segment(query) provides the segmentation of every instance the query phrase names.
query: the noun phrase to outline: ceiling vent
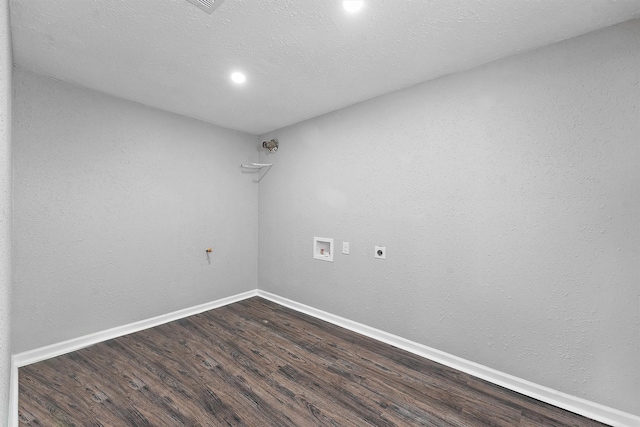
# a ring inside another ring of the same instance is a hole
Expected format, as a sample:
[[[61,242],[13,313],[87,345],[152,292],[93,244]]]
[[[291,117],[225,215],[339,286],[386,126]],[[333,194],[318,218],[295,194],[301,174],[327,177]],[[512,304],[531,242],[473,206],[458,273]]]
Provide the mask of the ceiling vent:
[[[210,14],[224,2],[224,0],[186,0],[188,1],[205,12]]]

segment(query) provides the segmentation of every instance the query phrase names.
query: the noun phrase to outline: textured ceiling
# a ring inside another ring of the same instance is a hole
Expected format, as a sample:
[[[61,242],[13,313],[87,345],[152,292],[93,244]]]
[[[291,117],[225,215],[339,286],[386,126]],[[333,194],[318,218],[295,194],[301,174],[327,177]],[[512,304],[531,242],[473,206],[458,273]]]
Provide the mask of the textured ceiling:
[[[56,78],[144,104],[254,134],[259,134],[447,74],[634,18],[640,17],[640,0],[368,0],[360,14],[348,15],[337,0],[226,0],[211,16],[184,0],[10,0],[10,9],[14,59],[19,66]],[[247,81],[241,88],[230,82],[229,75],[236,68],[247,73]]]

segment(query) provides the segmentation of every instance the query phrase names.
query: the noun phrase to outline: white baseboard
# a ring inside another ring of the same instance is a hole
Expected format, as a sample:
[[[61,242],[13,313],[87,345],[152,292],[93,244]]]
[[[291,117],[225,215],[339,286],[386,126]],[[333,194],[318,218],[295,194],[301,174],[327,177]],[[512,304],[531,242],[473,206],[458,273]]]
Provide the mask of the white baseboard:
[[[252,290],[240,294],[162,315],[95,333],[13,355],[11,363],[9,423],[9,427],[18,427],[18,368],[24,366],[71,352],[111,339],[157,326],[237,302],[257,295],[257,290]]]
[[[13,357],[18,368],[24,366],[84,348],[97,343],[164,324],[173,321],[177,320],[246,299],[257,295],[257,290],[252,290],[246,292],[218,300],[147,319],[102,331],[32,350],[16,354]]]
[[[340,317],[262,290],[257,290],[258,296],[297,311],[314,317],[418,355],[522,394],[615,427],[640,427],[640,417],[612,408],[558,391],[496,370],[423,345],[351,320]]]
[[[539,385],[403,338],[279,296],[262,290],[251,290],[237,295],[122,326],[13,355],[11,365],[9,423],[9,427],[18,427],[18,368],[24,366],[84,348],[91,345],[217,308],[255,296],[259,296],[284,306],[402,349],[525,395],[615,427],[640,427],[640,417]]]

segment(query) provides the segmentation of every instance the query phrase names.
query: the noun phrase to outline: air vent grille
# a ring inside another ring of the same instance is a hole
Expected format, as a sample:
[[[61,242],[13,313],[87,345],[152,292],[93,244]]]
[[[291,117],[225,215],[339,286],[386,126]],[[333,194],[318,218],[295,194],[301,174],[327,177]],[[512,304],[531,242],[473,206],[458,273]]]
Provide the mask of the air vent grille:
[[[187,0],[192,4],[209,14],[213,13],[214,10],[222,4],[225,0]]]

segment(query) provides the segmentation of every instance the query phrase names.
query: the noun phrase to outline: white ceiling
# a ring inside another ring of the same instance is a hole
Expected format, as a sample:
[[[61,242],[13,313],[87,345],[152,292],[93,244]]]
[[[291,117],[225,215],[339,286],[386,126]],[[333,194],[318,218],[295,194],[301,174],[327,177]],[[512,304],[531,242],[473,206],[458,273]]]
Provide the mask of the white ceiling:
[[[225,0],[211,16],[184,0],[10,0],[10,6],[14,61],[20,66],[56,78],[144,104],[254,134],[261,134],[371,98],[500,58],[631,19],[640,17],[640,0],[367,0],[364,9],[357,15],[348,15],[337,0]],[[234,85],[228,77],[236,69],[246,72],[247,82],[241,87]]]

